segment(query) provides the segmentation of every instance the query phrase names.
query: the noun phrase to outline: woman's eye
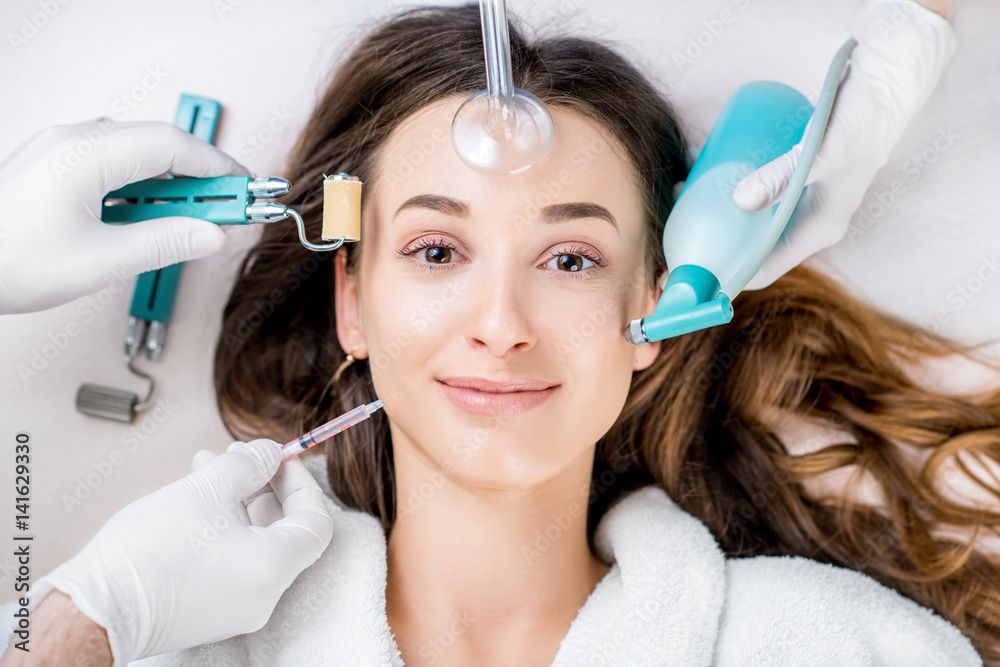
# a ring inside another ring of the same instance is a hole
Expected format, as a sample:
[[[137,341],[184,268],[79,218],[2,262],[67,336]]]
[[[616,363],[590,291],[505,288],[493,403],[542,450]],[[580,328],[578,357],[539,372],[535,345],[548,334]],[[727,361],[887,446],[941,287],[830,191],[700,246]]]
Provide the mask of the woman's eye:
[[[424,252],[424,257],[433,263],[442,264],[447,263],[451,256],[452,251],[450,248],[438,246],[434,246],[427,248]]]
[[[451,261],[453,252],[457,251],[456,247],[443,241],[433,240],[423,240],[405,250],[398,250],[397,253],[404,257],[413,257],[415,261],[429,268],[434,268],[434,265],[448,265]]]
[[[558,272],[571,274],[571,278],[590,278],[598,276],[600,271],[608,265],[601,255],[582,246],[570,246],[550,253],[550,259],[546,264],[547,266],[554,263],[553,270]]]
[[[399,255],[416,261],[420,267],[431,271],[444,268],[454,262],[453,254],[457,254],[457,247],[442,239],[423,239],[406,249],[396,251]],[[594,274],[595,267],[602,268],[607,265],[606,261],[582,248],[572,247],[560,252],[550,252],[550,259],[544,264],[556,272],[572,274],[574,278],[581,278]]]
[[[565,272],[577,272],[582,271],[590,267],[584,265],[585,262],[589,262],[591,266],[596,263],[588,257],[584,255],[572,253],[562,253],[554,256],[550,262],[554,261],[557,270]]]

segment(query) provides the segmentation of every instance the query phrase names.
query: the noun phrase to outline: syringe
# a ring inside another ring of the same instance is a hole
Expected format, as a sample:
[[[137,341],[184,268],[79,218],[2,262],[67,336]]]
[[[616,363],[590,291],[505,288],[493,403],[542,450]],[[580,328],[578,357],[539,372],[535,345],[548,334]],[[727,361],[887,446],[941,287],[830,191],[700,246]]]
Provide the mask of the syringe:
[[[292,441],[282,446],[282,462],[307,449],[328,439],[354,425],[366,419],[384,405],[383,399],[360,406],[320,426]],[[385,400],[390,400],[394,395]]]

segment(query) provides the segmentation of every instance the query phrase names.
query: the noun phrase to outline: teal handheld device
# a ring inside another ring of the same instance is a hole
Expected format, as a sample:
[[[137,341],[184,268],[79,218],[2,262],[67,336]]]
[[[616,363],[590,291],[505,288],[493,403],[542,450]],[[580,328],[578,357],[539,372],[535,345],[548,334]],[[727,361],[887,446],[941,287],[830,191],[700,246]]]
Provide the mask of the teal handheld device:
[[[291,186],[287,180],[275,178],[254,178],[247,176],[225,176],[212,178],[195,178],[177,177],[165,179],[151,179],[130,184],[108,194],[102,204],[101,221],[111,224],[128,224],[159,217],[182,216],[198,218],[219,224],[246,224],[271,221],[284,212],[284,206],[259,200],[276,198],[289,192]]]
[[[103,386],[86,383],[79,388],[76,398],[76,409],[85,414],[131,423],[136,413],[150,404],[156,383],[150,375],[136,368],[134,364],[135,358],[143,349],[150,360],[156,361],[162,353],[183,264],[179,263],[158,270],[142,273],[137,277],[124,338],[124,357],[128,371],[149,383],[146,395],[141,401],[136,393]],[[213,141],[221,107],[216,100],[182,94],[173,123],[209,143]],[[136,221],[135,215],[144,207],[163,198],[146,198],[132,184],[110,194],[112,205],[116,200],[122,206],[110,211],[107,196],[102,206],[102,220],[108,222],[109,216],[119,223]],[[158,187],[173,187],[175,193],[183,189],[183,184],[173,184],[174,178],[156,179]],[[227,187],[236,187],[236,183],[228,183]]]
[[[183,264],[178,263],[158,270],[142,273],[137,277],[125,340],[127,358],[144,349],[147,357],[152,361],[158,360],[164,348],[168,326],[172,312]],[[205,98],[182,93],[173,123],[209,143],[213,142],[221,109],[219,102]],[[127,196],[115,196],[124,191],[136,195],[140,184],[131,184],[108,195],[102,205],[102,220],[109,222],[106,217],[109,213],[108,198],[129,201]],[[123,204],[121,208],[114,207],[120,222],[142,220],[131,216],[151,205],[143,203],[134,207]],[[174,178],[149,180],[141,183],[149,183],[156,180],[169,185]]]
[[[355,176],[342,172],[324,178],[322,239],[333,243],[314,244],[307,240],[303,218],[294,210],[271,200],[290,192],[288,180],[268,177],[228,176],[209,178],[173,177],[148,179],[129,184],[107,194],[102,203],[101,218],[104,223],[114,225],[140,223],[149,219],[178,216],[198,218],[218,224],[236,224],[271,223],[290,218],[296,221],[300,243],[307,249],[320,252],[334,250],[346,242],[360,241],[362,181]],[[124,339],[126,365],[132,373],[148,381],[148,393],[141,401],[135,393],[85,383],[77,393],[76,408],[86,414],[131,422],[136,412],[149,405],[155,384],[151,376],[135,368],[134,359],[143,349],[151,362],[158,360],[163,350],[183,264],[177,264],[140,274],[137,279]],[[213,141],[220,110],[219,102],[186,94],[181,97],[174,123],[209,143]]]
[[[856,42],[852,38],[841,47],[830,66],[816,109],[797,90],[778,82],[760,81],[744,84],[730,96],[704,145],[665,224],[662,243],[669,276],[653,315],[634,320],[623,330],[627,341],[639,345],[730,322],[733,315],[732,301],[758,271],[783,232],[800,197],[823,136],[840,82]],[[810,129],[782,202],[764,211],[747,212],[733,201],[734,188],[745,176],[793,148],[802,138],[807,123]]]

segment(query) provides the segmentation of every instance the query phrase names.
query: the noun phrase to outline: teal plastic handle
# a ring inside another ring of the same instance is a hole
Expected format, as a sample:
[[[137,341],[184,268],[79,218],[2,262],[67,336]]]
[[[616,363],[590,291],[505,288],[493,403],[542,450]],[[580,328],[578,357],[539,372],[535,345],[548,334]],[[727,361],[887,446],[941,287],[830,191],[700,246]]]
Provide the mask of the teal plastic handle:
[[[753,171],[785,153],[797,144],[813,112],[813,107],[806,97],[790,86],[774,81],[756,81],[745,84],[734,91],[723,108],[686,180],[681,196],[706,173],[720,165],[731,164],[732,172],[717,192],[722,201],[728,193],[730,198],[740,180]]]
[[[664,258],[671,271],[685,265],[696,265],[712,274],[719,283],[719,290],[732,301],[760,267],[771,247],[759,252],[762,240],[772,235],[775,242],[787,222],[774,217],[779,205],[757,212],[745,211],[734,202],[733,196],[736,186],[745,176],[791,149],[799,142],[814,109],[807,99],[792,87],[776,82],[758,81],[743,85],[730,96],[704,145],[666,222],[663,237]]]
[[[159,217],[182,216],[197,218],[220,224],[249,224],[246,215],[246,208],[249,203],[248,185],[251,180],[249,176],[227,176],[212,178],[188,178],[150,179],[129,184],[108,194],[102,204],[101,218],[105,223],[126,224]]]
[[[183,265],[179,263],[157,270],[140,274],[137,278],[129,315],[143,320],[169,323]],[[221,108],[220,102],[210,99],[182,93],[175,116],[174,124],[209,143],[213,142]],[[153,181],[164,184],[179,179],[152,179],[129,185],[108,195],[105,200],[134,185],[140,190]],[[158,209],[156,214],[129,220],[121,220],[122,223],[176,214],[166,213],[167,209]],[[105,206],[102,204],[102,221],[111,222],[105,218]],[[126,211],[122,209],[116,214],[126,216]],[[188,180],[205,180],[201,179],[183,179]]]
[[[776,223],[773,214],[777,207],[758,212],[745,212],[732,200],[736,185],[748,174],[791,149],[800,139],[813,110],[807,99],[791,87],[775,82],[759,81],[742,85],[729,98],[704,145],[667,220],[663,235],[663,250],[670,274],[654,313],[643,320],[637,338],[655,341],[730,322],[733,316],[732,299],[745,285],[735,283],[747,265],[756,272],[765,257],[755,257],[751,251]]]
[[[805,187],[805,183],[827,125],[836,93],[856,41],[851,38],[841,47],[828,70],[818,105],[815,109],[801,93],[784,84],[767,81],[752,82],[738,88],[729,98],[705,143],[666,222],[663,234],[663,251],[670,275],[653,315],[632,321],[625,331],[626,339],[639,345],[730,322],[733,315],[732,302],[760,268],[783,232]],[[752,212],[742,210],[732,198],[738,183],[758,168],[784,154],[800,142],[811,120],[810,131],[802,142],[802,150],[781,202],[767,210]]]
[[[178,286],[183,264],[178,263],[156,270],[140,274],[137,279],[129,314],[140,319],[169,323],[175,296]]]

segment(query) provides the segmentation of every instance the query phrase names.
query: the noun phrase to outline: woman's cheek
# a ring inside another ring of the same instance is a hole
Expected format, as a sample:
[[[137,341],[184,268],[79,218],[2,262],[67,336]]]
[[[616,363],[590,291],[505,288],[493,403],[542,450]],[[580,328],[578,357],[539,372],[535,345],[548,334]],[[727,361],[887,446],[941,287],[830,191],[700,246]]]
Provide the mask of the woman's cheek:
[[[371,324],[365,319],[366,336],[370,347],[378,347],[381,352],[394,359],[399,357],[412,348],[420,350],[429,345],[438,345],[442,343],[448,326],[455,318],[457,298],[445,300],[440,297],[442,288],[438,286],[426,286],[424,290],[411,286],[402,287],[397,284],[397,289],[387,290],[377,306],[369,310],[373,317]]]
[[[594,360],[598,354],[604,361],[611,361],[629,350],[623,336],[626,314],[626,304],[620,294],[613,292],[600,292],[591,298],[581,299],[564,298],[554,302],[560,304],[548,312],[547,319],[554,323],[558,323],[554,334],[564,357],[576,357],[582,353],[589,359]]]

